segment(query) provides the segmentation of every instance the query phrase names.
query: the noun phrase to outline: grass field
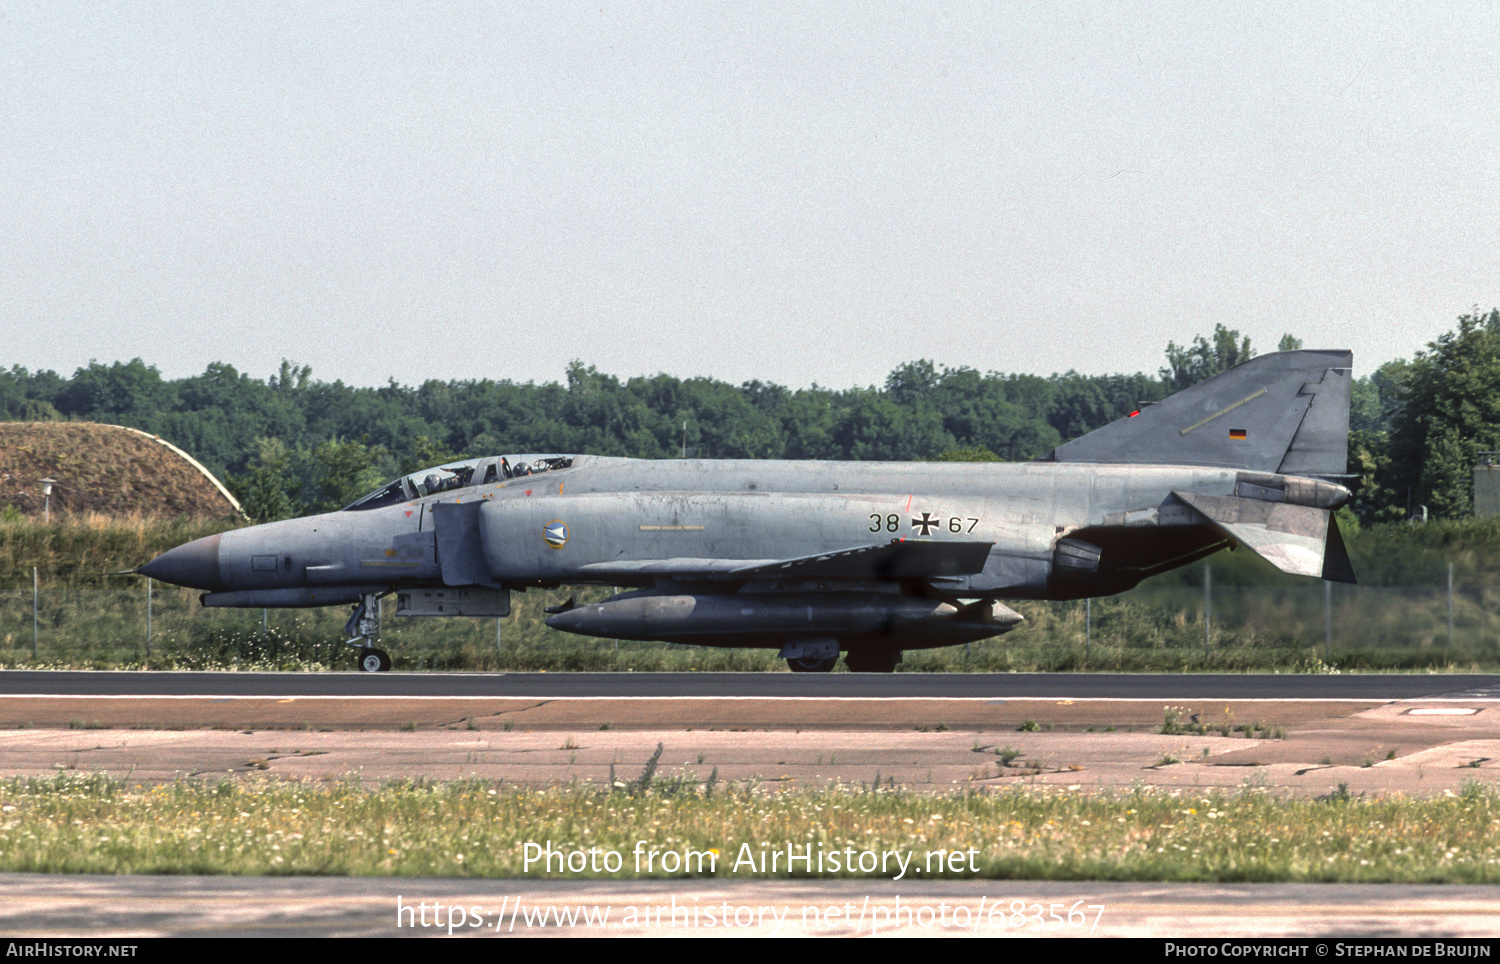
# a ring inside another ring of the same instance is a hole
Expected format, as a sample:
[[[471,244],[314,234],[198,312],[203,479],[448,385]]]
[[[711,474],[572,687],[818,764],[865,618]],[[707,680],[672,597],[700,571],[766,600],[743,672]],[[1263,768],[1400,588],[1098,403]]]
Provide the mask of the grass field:
[[[1318,801],[1289,801],[1252,788],[1230,793],[1143,790],[1111,796],[1033,787],[936,797],[867,787],[767,793],[752,785],[714,786],[702,775],[680,772],[620,781],[615,790],[579,785],[531,791],[478,781],[361,785],[354,779],[332,783],[250,782],[140,786],[96,776],[0,781],[0,871],[65,872],[516,877],[895,877],[897,861],[880,870],[829,870],[828,853],[902,853],[921,867],[938,850],[951,855],[944,876],[998,879],[1495,883],[1500,874],[1500,792],[1474,782],[1458,795],[1437,799],[1362,799],[1340,794]],[[600,868],[546,871],[540,860],[527,867],[525,845],[549,842],[555,852],[598,851]],[[770,853],[809,852],[825,854],[824,873],[769,864]],[[682,853],[718,853],[712,863],[681,870]],[[614,874],[603,868],[609,851],[619,854]],[[637,871],[635,852],[658,856]],[[660,867],[668,852],[677,854],[675,871]]]

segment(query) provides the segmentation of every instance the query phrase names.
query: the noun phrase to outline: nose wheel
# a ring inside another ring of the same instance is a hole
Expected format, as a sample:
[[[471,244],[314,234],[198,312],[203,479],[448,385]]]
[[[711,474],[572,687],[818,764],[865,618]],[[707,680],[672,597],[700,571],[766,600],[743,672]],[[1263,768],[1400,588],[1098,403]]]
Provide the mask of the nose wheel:
[[[372,673],[389,671],[391,667],[391,660],[388,654],[382,650],[372,647],[362,648],[359,658],[359,666],[362,671]]]

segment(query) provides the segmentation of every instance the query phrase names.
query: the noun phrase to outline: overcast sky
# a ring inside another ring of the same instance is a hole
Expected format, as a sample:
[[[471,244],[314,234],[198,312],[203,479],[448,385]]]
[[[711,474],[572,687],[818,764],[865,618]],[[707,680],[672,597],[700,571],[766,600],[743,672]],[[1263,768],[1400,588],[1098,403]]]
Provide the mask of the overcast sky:
[[[264,378],[286,357],[353,384],[477,378],[558,381],[573,358],[620,376],[657,373],[836,387],[881,383],[892,367],[915,358],[1003,372],[1155,372],[1167,341],[1185,342],[1222,321],[1268,352],[1286,331],[1313,347],[1353,348],[1358,374],[1421,349],[1473,305],[1500,304],[1500,8],[1494,3],[710,4],[62,3],[0,2],[0,364],[59,370],[139,356],[177,378],[220,360]]]

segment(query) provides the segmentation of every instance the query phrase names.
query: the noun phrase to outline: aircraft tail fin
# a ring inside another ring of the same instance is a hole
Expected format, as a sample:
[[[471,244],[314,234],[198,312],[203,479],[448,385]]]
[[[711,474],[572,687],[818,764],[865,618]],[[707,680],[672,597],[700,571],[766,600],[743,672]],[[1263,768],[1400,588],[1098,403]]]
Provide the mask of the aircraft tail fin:
[[[1221,466],[1282,474],[1332,477],[1345,475],[1353,353],[1334,350],[1300,350],[1262,355],[1054,449],[1047,460],[1069,462]]]

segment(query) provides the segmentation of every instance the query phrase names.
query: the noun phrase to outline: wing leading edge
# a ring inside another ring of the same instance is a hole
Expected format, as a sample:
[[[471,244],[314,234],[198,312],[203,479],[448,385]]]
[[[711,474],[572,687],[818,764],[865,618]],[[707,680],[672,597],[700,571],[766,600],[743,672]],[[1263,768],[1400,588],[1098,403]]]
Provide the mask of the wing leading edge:
[[[580,573],[591,576],[626,575],[649,575],[671,578],[745,579],[771,577],[893,580],[974,574],[983,570],[993,543],[975,541],[953,542],[925,540],[900,540],[882,544],[871,545],[781,560],[742,560],[683,558],[597,563],[581,566]]]

